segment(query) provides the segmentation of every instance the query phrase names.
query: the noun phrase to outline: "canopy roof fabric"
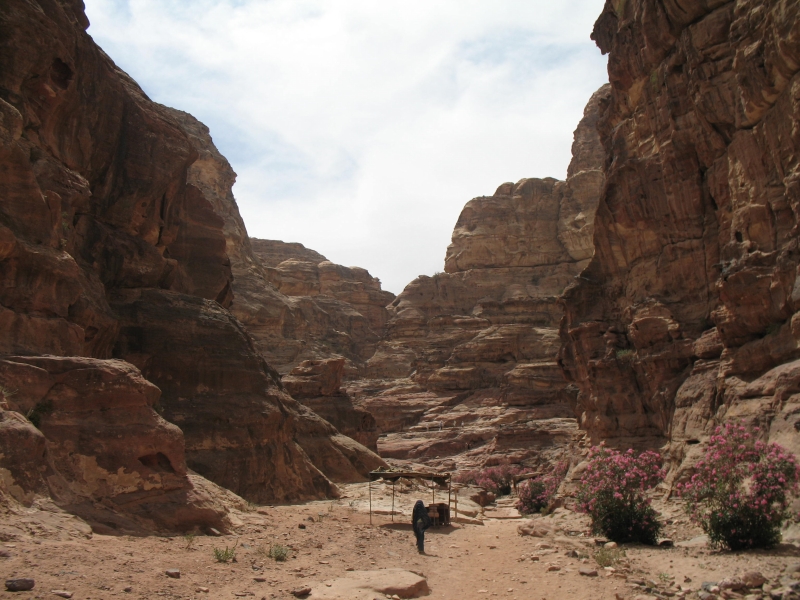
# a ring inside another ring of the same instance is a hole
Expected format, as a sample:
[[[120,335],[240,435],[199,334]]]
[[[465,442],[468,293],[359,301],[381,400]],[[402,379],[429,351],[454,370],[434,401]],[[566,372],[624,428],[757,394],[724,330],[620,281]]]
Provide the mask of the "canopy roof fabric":
[[[439,485],[446,486],[450,478],[450,473],[417,472],[413,471],[378,471],[369,472],[369,477],[370,481],[375,481],[379,479],[384,479],[394,482],[401,478],[416,478],[433,481]]]

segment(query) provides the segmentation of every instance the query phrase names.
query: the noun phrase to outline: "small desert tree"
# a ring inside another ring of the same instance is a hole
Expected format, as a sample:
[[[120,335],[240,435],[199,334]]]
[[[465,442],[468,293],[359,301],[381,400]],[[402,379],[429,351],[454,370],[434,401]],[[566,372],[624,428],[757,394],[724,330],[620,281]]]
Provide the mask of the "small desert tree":
[[[603,535],[616,542],[638,542],[655,545],[661,529],[656,512],[651,506],[644,493],[664,479],[660,455],[653,451],[646,451],[636,455],[632,449],[622,453],[602,445],[590,448],[587,466],[582,475],[578,495],[578,508],[591,516],[593,533]]]
[[[797,491],[800,474],[796,458],[776,443],[767,444],[757,439],[758,429],[749,430],[742,423],[729,423],[716,429],[710,439],[703,458],[695,465],[694,472],[688,482],[678,485],[678,491],[687,501],[687,510],[708,535],[712,545],[733,550],[772,547],[780,541],[780,527],[787,516],[790,494]]]

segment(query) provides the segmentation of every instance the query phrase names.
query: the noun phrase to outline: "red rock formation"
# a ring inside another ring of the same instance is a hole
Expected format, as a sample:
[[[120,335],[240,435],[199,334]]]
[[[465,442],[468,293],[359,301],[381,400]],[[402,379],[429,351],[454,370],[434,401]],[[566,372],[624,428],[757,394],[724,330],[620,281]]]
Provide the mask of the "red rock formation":
[[[334,495],[335,489],[300,446],[339,458],[324,460],[330,474],[351,480],[380,460],[364,448],[342,438],[334,428],[287,396],[243,328],[226,309],[232,305],[232,274],[262,272],[250,251],[247,235],[230,191],[235,175],[210,142],[207,129],[190,116],[156,104],[96,46],[83,30],[88,26],[81,1],[45,0],[37,4],[13,0],[0,5],[0,320],[0,354],[121,357],[140,367],[145,377],[161,388],[165,416],[184,429],[188,466],[253,499],[269,501]],[[277,308],[265,318],[279,321],[295,308],[273,289]],[[168,428],[158,430],[168,448],[174,443]]]
[[[612,98],[598,125],[606,151],[606,184],[595,218],[595,257],[563,299],[566,313],[561,330],[564,347],[561,359],[567,375],[581,387],[575,404],[582,425],[594,439],[617,438],[619,443],[661,444],[670,441],[677,462],[721,420],[739,418],[762,425],[770,436],[799,451],[794,402],[798,348],[798,208],[800,193],[800,3],[786,0],[759,0],[686,3],[634,0],[607,3],[592,36],[608,56]]]
[[[570,392],[555,361],[560,345],[557,326],[562,314],[556,299],[586,264],[590,256],[594,208],[604,180],[601,169],[603,154],[594,126],[609,92],[605,87],[593,96],[575,133],[574,154],[567,181],[551,179],[523,179],[518,184],[504,183],[493,196],[476,198],[467,204],[458,219],[445,261],[445,273],[415,279],[391,305],[387,336],[367,365],[367,379],[348,386],[357,403],[375,415],[380,431],[390,433],[378,446],[382,456],[420,460],[437,465],[475,466],[503,461],[530,462],[562,450],[577,432],[568,399]]]
[[[99,532],[132,533],[147,530],[189,530],[201,527],[227,528],[226,510],[189,479],[185,462],[183,435],[180,429],[161,418],[153,409],[161,393],[131,365],[122,361],[79,358],[14,356],[0,360],[0,377],[7,400],[5,409],[0,412],[0,470],[3,474],[2,486],[19,502],[29,505],[36,494],[51,495],[61,506],[82,517]]]
[[[353,399],[341,389],[345,360],[338,358],[303,362],[282,378],[282,382],[290,394],[305,406],[309,408],[335,426],[340,432],[372,450],[377,452],[378,429],[374,416],[368,412],[354,406]]]
[[[361,268],[334,264],[318,253],[299,244],[251,238],[249,242],[254,259],[263,266],[260,272],[250,271],[237,275],[234,284],[237,300],[232,309],[252,334],[264,356],[282,373],[287,373],[303,361],[339,357],[346,357],[345,375],[357,378],[363,371],[365,361],[372,356],[388,319],[387,305],[394,299],[394,295],[381,289],[380,281]]]

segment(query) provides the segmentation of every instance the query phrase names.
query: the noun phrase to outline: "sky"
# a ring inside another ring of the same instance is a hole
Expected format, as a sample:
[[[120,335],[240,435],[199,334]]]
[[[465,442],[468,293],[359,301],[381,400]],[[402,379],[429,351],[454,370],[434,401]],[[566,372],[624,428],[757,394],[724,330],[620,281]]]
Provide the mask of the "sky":
[[[233,191],[250,236],[301,243],[339,264],[365,267],[396,295],[417,276],[442,271],[446,249],[462,207],[473,197],[492,194],[500,184],[528,177],[565,177],[574,129],[591,94],[607,80],[606,61],[589,37],[604,0],[89,0],[85,0],[92,38],[157,102],[191,113],[210,128],[212,139],[239,175]]]

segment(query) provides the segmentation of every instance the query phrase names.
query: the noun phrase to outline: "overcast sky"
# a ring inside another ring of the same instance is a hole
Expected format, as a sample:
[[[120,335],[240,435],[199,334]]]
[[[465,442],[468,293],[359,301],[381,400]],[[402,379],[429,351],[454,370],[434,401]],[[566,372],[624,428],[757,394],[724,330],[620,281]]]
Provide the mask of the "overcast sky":
[[[462,206],[474,196],[491,195],[501,183],[528,177],[565,177],[573,131],[591,94],[607,80],[606,61],[588,37],[604,0],[109,0],[85,0],[92,38],[156,101],[189,112],[208,125],[215,143],[239,175],[234,192],[250,236],[303,243],[338,263],[365,267],[382,280],[384,288],[398,294],[416,276],[443,270],[444,254]]]

